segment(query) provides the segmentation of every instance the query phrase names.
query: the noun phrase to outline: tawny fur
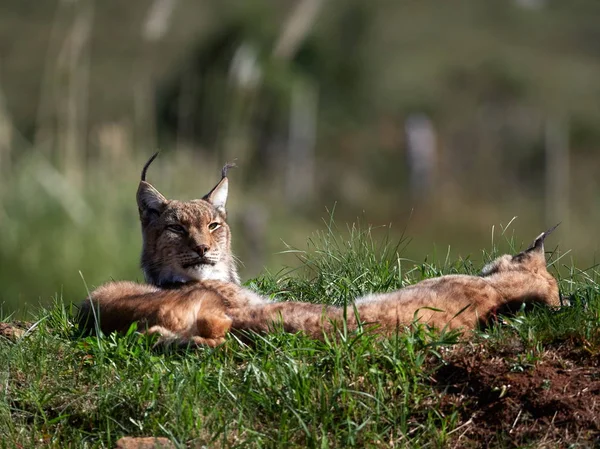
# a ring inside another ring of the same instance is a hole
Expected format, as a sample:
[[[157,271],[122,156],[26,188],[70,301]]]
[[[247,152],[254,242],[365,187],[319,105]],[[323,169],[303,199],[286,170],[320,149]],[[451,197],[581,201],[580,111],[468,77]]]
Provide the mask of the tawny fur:
[[[547,270],[543,245],[547,232],[537,238],[531,248],[514,256],[504,255],[485,267],[481,276],[451,275],[430,279],[394,292],[364,296],[346,308],[299,302],[274,303],[248,290],[230,283],[211,281],[189,284],[177,289],[167,290],[131,283],[112,283],[98,289],[91,294],[91,303],[96,304],[100,317],[100,327],[105,332],[126,330],[136,320],[150,332],[160,333],[164,338],[211,345],[222,342],[227,332],[248,330],[260,333],[272,331],[274,323],[279,323],[286,332],[302,332],[318,340],[342,326],[345,314],[347,327],[352,331],[360,325],[370,327],[384,334],[393,332],[415,320],[440,328],[470,330],[487,321],[498,312],[524,304],[535,303],[551,306],[560,306],[558,283]],[[90,323],[91,310],[88,299],[82,306],[81,318]]]
[[[372,328],[381,333],[390,333],[417,320],[437,328],[471,330],[487,322],[498,313],[518,310],[522,304],[540,304],[548,306],[561,306],[557,280],[547,271],[543,242],[551,230],[540,235],[529,249],[514,256],[508,255],[501,256],[484,268],[481,276],[451,275],[425,280],[414,285],[390,293],[369,295],[344,308],[315,304],[292,302],[261,304],[251,308],[230,309],[227,314],[232,320],[232,328],[263,333],[272,329],[274,323],[279,323],[286,332],[302,332],[314,338],[322,338],[336,329],[341,329],[345,314],[347,328],[354,331],[359,325]]]
[[[232,283],[217,281],[189,282],[176,289],[161,289],[154,286],[128,282],[114,282],[103,285],[91,293],[90,297],[81,303],[78,318],[82,329],[95,330],[96,326],[106,334],[113,332],[126,332],[133,322],[137,322],[139,331],[159,334],[162,340],[177,340],[182,343],[191,343],[214,346],[222,342],[231,325],[232,320],[225,312],[231,308],[235,309],[255,306],[265,300],[249,290]]]
[[[226,220],[226,211],[225,206],[228,190],[227,165],[223,168],[221,181],[203,198],[185,202],[167,199],[155,188],[145,180],[147,168],[157,155],[154,155],[144,166],[137,194],[137,200],[142,230],[143,242],[141,265],[148,283],[158,286],[170,286],[187,282],[211,279],[225,281],[239,284],[239,277],[231,249],[231,232]]]

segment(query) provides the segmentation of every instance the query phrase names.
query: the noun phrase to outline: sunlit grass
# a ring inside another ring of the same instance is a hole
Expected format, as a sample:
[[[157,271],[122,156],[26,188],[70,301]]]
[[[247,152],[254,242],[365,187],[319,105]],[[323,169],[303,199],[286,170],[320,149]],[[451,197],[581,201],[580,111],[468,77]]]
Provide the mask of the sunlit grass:
[[[409,326],[390,338],[383,339],[360,331],[342,334],[340,338],[322,342],[283,333],[255,337],[252,345],[247,347],[231,336],[222,347],[183,350],[153,349],[154,339],[131,330],[127,335],[79,338],[70,307],[61,299],[36,314],[37,328],[14,343],[0,336],[0,447],[112,447],[120,436],[165,436],[180,447],[248,446],[253,447],[443,447],[453,442],[461,422],[458,406],[444,404],[444,393],[431,381],[449,353],[462,344],[455,333],[437,333],[422,325]],[[249,284],[279,299],[300,299],[331,303],[346,303],[358,293],[389,290],[443,273],[475,272],[477,268],[467,260],[415,264],[402,272],[401,244],[373,240],[370,230],[356,226],[349,229],[349,239],[341,239],[332,226],[311,240],[311,250],[299,254],[304,264],[299,272],[264,276]],[[523,349],[513,362],[515,369],[530,370],[543,355],[544,350],[570,340],[592,355],[600,352],[600,293],[593,270],[560,281],[563,293],[572,297],[573,306],[554,311],[541,308],[502,319],[503,323],[470,337],[492,350],[515,344]]]

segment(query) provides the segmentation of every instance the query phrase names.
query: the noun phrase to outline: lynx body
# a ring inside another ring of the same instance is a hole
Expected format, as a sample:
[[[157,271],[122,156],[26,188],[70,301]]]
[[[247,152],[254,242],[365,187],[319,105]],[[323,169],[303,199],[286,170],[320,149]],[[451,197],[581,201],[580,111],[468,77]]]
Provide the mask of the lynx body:
[[[381,333],[390,333],[417,320],[438,328],[470,330],[477,328],[499,313],[514,312],[524,304],[540,304],[548,306],[560,306],[559,288],[556,280],[547,270],[542,242],[548,233],[542,233],[529,249],[514,256],[506,255],[500,257],[485,267],[480,276],[450,275],[429,279],[393,292],[369,295],[359,299],[345,308],[295,302],[260,304],[256,307],[235,309],[227,311],[234,329],[245,329],[257,332],[267,332],[274,322],[280,322],[286,332],[303,332],[315,338],[320,338],[340,327],[345,315],[347,328],[354,329],[359,326],[370,327]]]
[[[365,326],[384,334],[393,332],[417,319],[434,327],[466,330],[473,329],[499,312],[517,308],[523,304],[536,303],[551,306],[560,306],[557,280],[547,271],[543,243],[549,231],[540,235],[528,249],[514,256],[505,255],[498,258],[483,269],[481,276],[451,275],[425,280],[414,285],[389,293],[369,295],[344,308],[311,303],[293,302],[272,302],[248,290],[230,283],[209,281],[188,284],[181,288],[170,290],[130,283],[108,284],[95,291],[83,306],[84,317],[90,314],[89,304],[94,304],[100,315],[100,326],[104,332],[125,330],[134,321],[142,322],[150,332],[160,333],[164,338],[213,345],[222,342],[227,332],[250,331],[261,333],[271,332],[274,323],[279,323],[286,332],[301,332],[319,339],[341,327],[344,318],[349,329]]]

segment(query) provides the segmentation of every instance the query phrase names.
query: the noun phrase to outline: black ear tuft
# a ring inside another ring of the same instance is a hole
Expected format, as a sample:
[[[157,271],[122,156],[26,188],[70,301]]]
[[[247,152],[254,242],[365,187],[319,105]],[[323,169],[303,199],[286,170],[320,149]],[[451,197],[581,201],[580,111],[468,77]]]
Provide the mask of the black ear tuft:
[[[227,176],[229,169],[237,167],[235,163],[226,163],[225,166],[223,166],[221,174],[222,174],[222,178],[228,177]]]
[[[159,152],[156,152],[146,163],[143,168],[141,175],[141,181],[145,181],[146,179],[146,173],[150,165],[156,158],[159,154]]]

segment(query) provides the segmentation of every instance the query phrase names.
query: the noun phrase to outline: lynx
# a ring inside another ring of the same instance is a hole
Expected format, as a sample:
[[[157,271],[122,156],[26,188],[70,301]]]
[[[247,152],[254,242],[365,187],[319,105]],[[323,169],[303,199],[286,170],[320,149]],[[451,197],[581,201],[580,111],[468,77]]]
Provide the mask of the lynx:
[[[346,318],[349,330],[362,326],[370,327],[383,334],[388,334],[416,320],[438,328],[470,330],[487,321],[497,313],[528,303],[537,303],[549,306],[560,306],[557,280],[547,271],[543,242],[552,229],[539,235],[528,249],[514,256],[503,255],[484,267],[480,276],[451,275],[425,280],[414,285],[389,293],[369,295],[360,299],[346,308],[299,302],[273,302],[237,285],[216,281],[189,283],[180,289],[168,290],[131,283],[113,283],[97,289],[83,305],[84,317],[94,310],[99,310],[101,327],[104,332],[122,331],[135,321],[141,322],[152,333],[159,333],[163,338],[214,346],[222,342],[228,332],[252,331],[258,333],[271,332],[274,323],[280,323],[286,332],[302,332],[313,338],[321,339],[327,334],[332,334]]]
[[[227,173],[231,165],[224,165],[220,182],[203,198],[185,202],[166,199],[159,191],[146,181],[146,171],[159,153],[155,153],[143,167],[137,194],[137,201],[142,230],[143,242],[141,265],[147,282],[158,287],[167,287],[199,280],[219,280],[239,284],[240,280],[230,246],[231,236],[230,229],[226,221],[226,211],[225,206],[228,193],[228,182]]]
[[[146,181],[147,170],[159,153],[155,153],[144,165],[137,193],[137,199],[143,239],[141,265],[148,285],[129,282],[112,282],[98,288],[81,304],[78,318],[83,328],[91,330],[97,325],[106,333],[114,331],[126,331],[133,322],[138,322],[150,333],[159,333],[163,339],[175,338],[200,344],[216,345],[223,337],[211,338],[212,335],[224,335],[224,325],[230,326],[230,319],[220,317],[217,311],[229,306],[235,301],[236,308],[264,301],[254,293],[238,286],[240,282],[230,245],[231,235],[226,219],[226,203],[228,191],[227,171],[232,165],[228,164],[223,167],[219,183],[203,198],[186,202],[166,199],[156,188]],[[202,314],[210,318],[206,322],[198,315],[202,304]]]
[[[543,242],[553,228],[539,235],[528,249],[514,256],[503,255],[484,267],[480,276],[458,275],[448,275],[422,281],[414,285],[389,293],[370,295],[360,298],[345,311],[340,307],[296,302],[261,304],[255,307],[231,309],[225,312],[232,319],[231,328],[237,330],[249,330],[259,333],[268,332],[274,322],[280,322],[286,332],[302,332],[314,338],[321,338],[340,326],[345,314],[349,330],[355,329],[359,326],[373,327],[377,332],[390,333],[417,320],[437,328],[470,330],[486,323],[498,313],[518,310],[521,305],[535,303],[557,307],[561,305],[557,280],[547,270]]]

